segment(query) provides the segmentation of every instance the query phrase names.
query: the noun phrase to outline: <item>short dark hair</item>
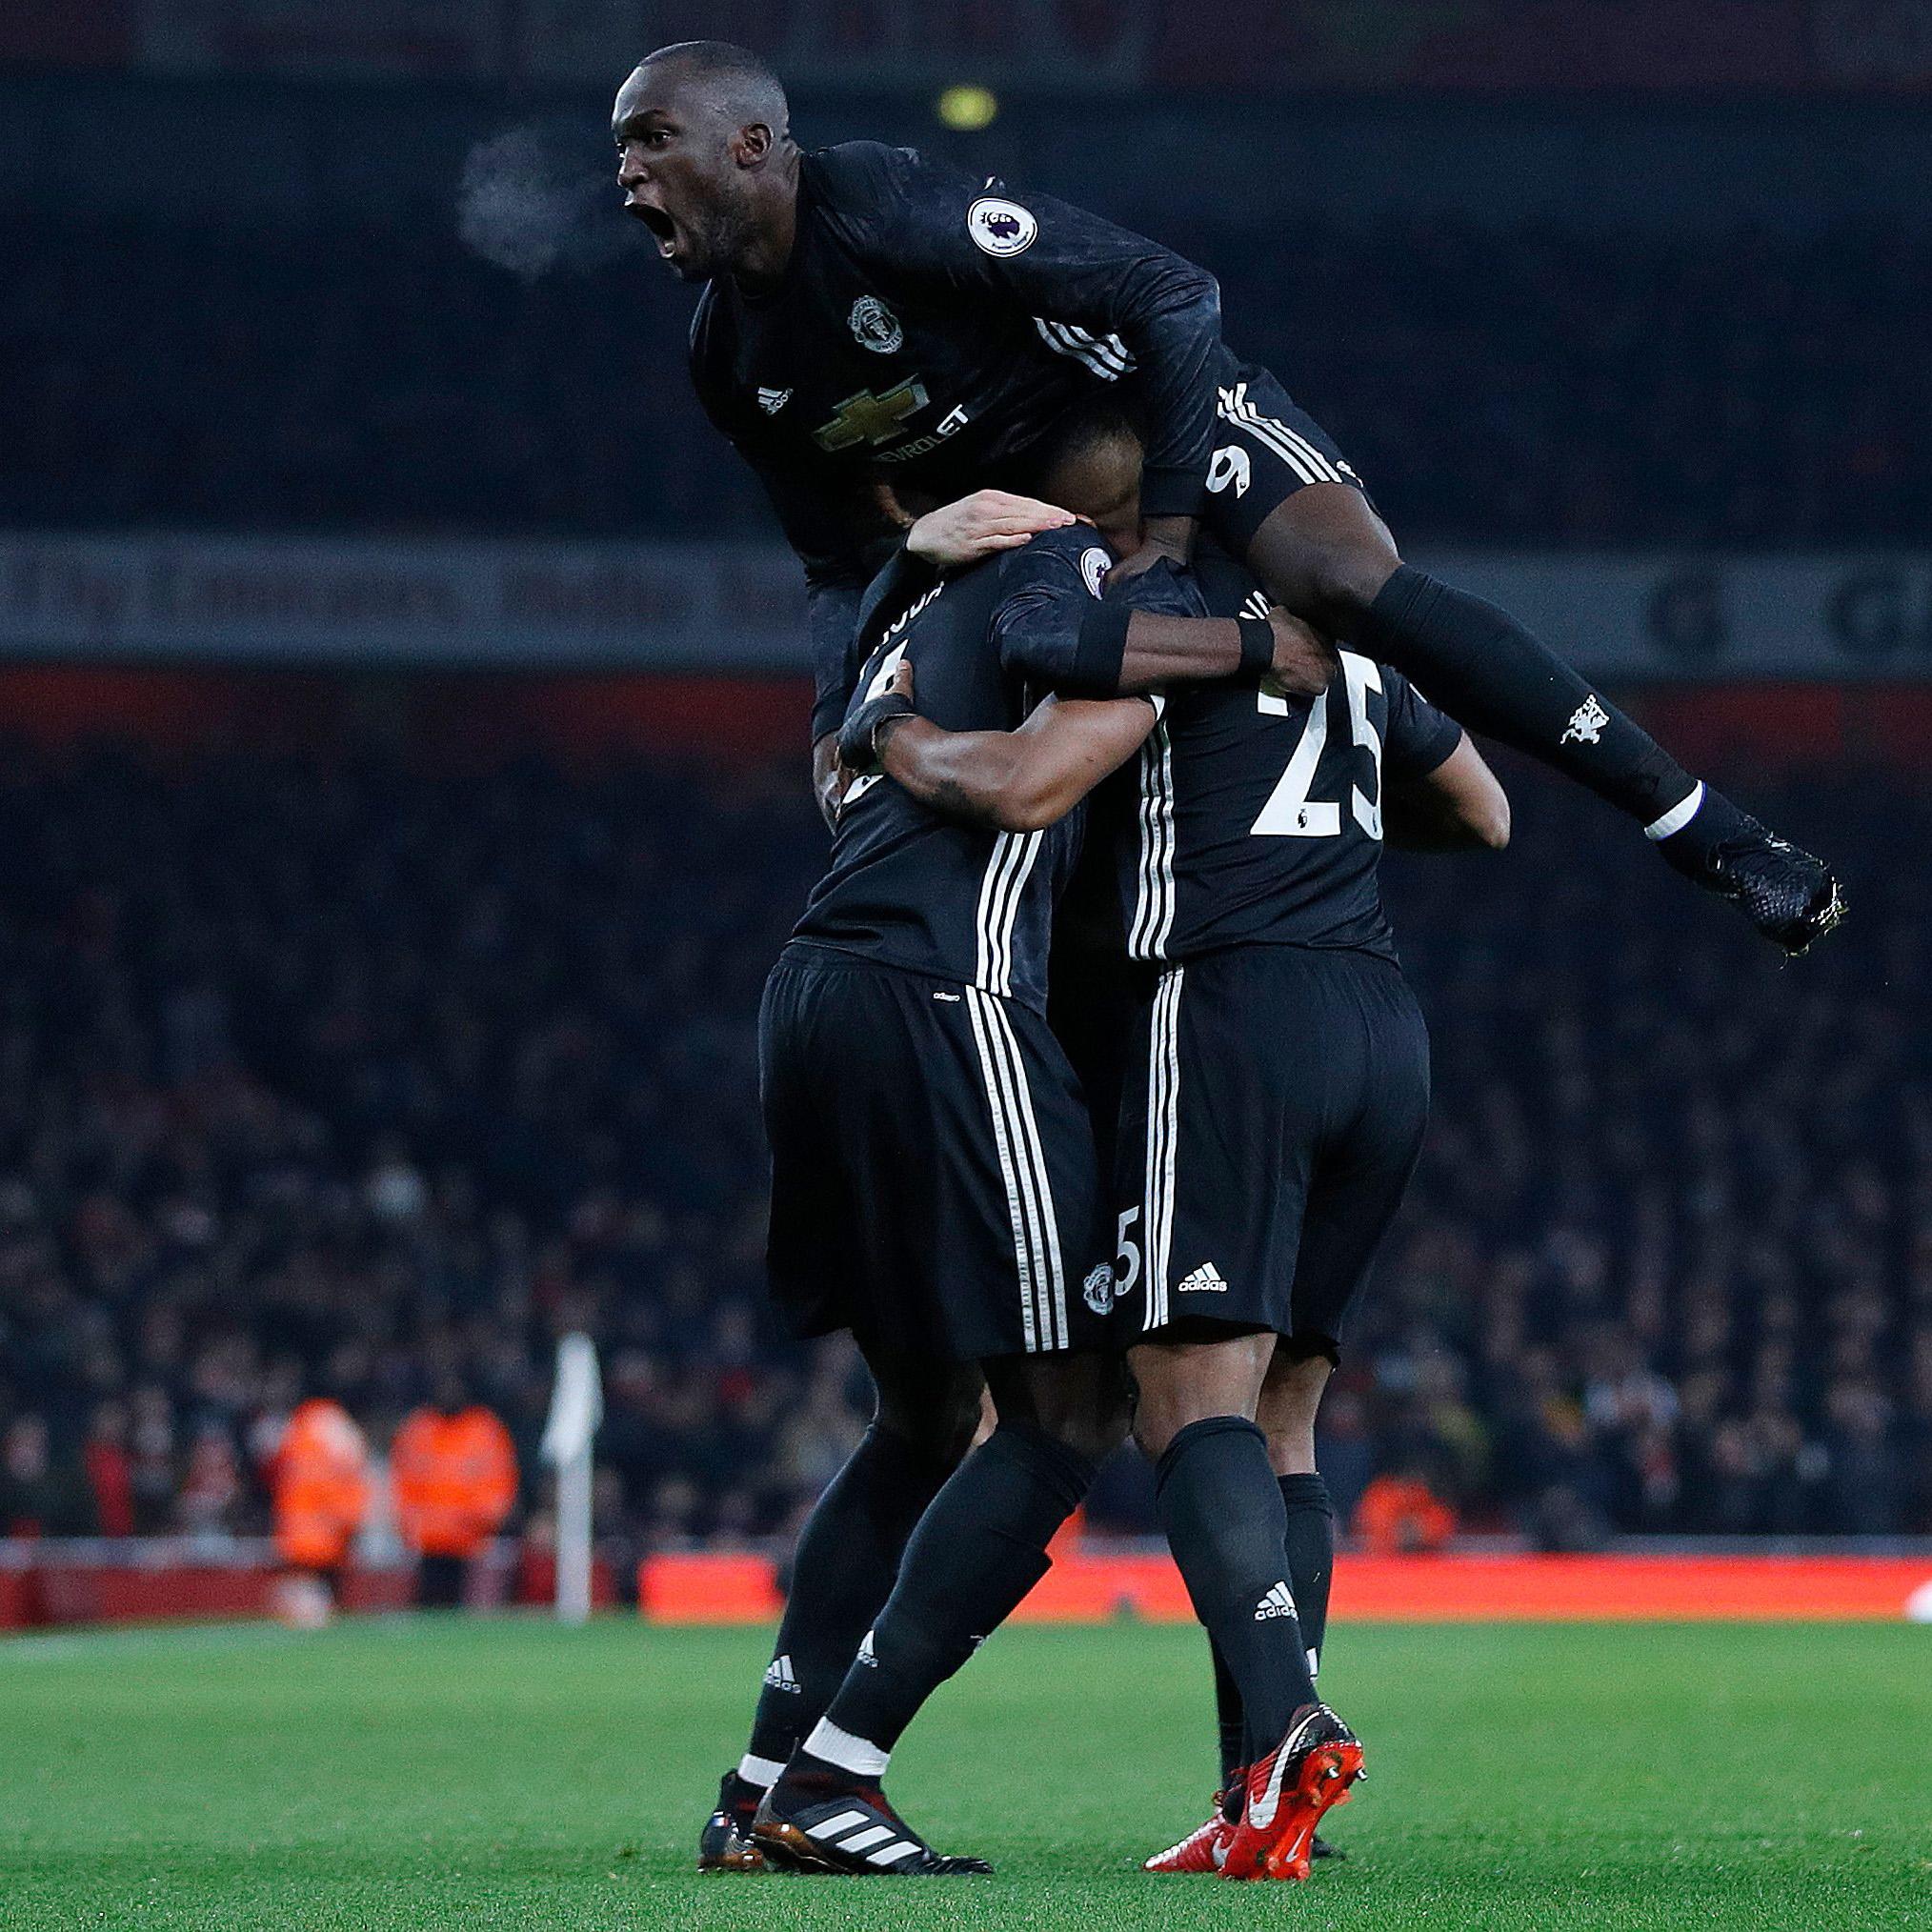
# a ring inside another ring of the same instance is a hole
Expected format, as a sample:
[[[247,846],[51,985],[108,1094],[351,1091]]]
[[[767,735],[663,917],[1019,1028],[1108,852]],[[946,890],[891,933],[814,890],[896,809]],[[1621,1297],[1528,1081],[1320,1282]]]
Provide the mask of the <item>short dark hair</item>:
[[[692,40],[660,47],[638,63],[639,69],[661,64],[678,66],[698,81],[712,104],[742,124],[762,123],[780,135],[789,130],[789,103],[781,81],[772,65],[754,50],[733,43],[714,40]]]

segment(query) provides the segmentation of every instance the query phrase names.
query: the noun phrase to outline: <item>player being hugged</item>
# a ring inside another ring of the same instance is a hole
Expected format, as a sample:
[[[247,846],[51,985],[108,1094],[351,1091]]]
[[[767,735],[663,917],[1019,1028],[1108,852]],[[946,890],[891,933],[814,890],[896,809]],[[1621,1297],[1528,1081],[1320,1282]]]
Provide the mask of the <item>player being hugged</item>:
[[[1088,787],[1135,753],[1155,714],[1153,700],[1045,698],[1046,688],[1152,682],[1196,669],[1325,680],[1321,650],[1295,620],[1155,614],[1133,636],[1098,593],[1113,557],[1092,533],[1045,506],[983,495],[924,518],[860,615],[871,656],[840,735],[851,771],[829,866],[768,983],[760,1018],[761,1095],[773,1161],[769,1264],[774,1296],[800,1335],[851,1330],[879,1389],[873,1427],[818,1503],[798,1542],[788,1603],[744,1757],[726,1778],[699,1847],[704,1869],[750,1869],[766,1861],[824,1871],[950,1874],[984,1867],[938,1856],[888,1806],[878,1783],[894,1741],[933,1686],[956,1670],[1045,1572],[1045,1547],[1127,1429],[1124,1379],[1104,1313],[1112,1246],[1092,1128],[1078,1081],[1044,1014],[1052,911],[1079,844],[1060,782],[1008,793],[999,823],[967,822],[877,773],[874,753],[911,714],[900,684],[916,664],[923,711],[971,739],[1049,740]],[[1009,543],[999,528],[1017,512],[1062,527]],[[988,1388],[999,1425],[963,1463]]]
[[[886,779],[916,801],[989,828],[1072,813],[1119,761],[1093,757],[1083,736],[1118,726],[1138,753],[1097,800],[1088,834],[1116,871],[1121,944],[1156,976],[1119,1044],[1121,1107],[1114,1191],[1117,1271],[1088,1278],[1082,1298],[1126,1352],[1137,1392],[1134,1434],[1155,1464],[1160,1520],[1215,1652],[1222,1701],[1224,1792],[1210,1821],[1147,1868],[1291,1881],[1307,1877],[1318,1821],[1361,1772],[1361,1744],[1315,1689],[1333,1553],[1332,1516],[1314,1458],[1314,1419],[1352,1306],[1405,1189],[1427,1120],[1427,1033],[1397,959],[1377,880],[1386,814],[1409,843],[1442,849],[1507,841],[1507,801],[1461,729],[1395,674],[1345,652],[1327,690],[1298,693],[1266,673],[1173,690],[1154,716],[1132,705],[1094,708],[1082,732],[1062,729],[1052,706],[1016,732],[960,732],[927,714],[917,668],[907,664],[856,714]],[[1261,620],[1267,599],[1238,565],[1204,556],[1200,585],[1164,567],[1128,579],[1124,594],[1149,616]],[[921,1686],[902,1665],[895,1687],[866,1663],[851,1672],[827,1719],[867,1749],[896,1739]],[[880,1659],[921,1600],[917,1540],[874,1636]],[[1130,496],[1104,532],[1117,550],[1132,550],[1139,522]]]

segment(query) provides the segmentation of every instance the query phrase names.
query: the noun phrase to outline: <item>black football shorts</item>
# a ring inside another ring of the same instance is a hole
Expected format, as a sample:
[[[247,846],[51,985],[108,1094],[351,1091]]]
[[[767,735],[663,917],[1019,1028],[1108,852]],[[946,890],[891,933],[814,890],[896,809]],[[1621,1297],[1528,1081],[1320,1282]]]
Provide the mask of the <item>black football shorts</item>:
[[[1366,952],[1260,945],[1218,951],[1164,971],[1136,1023],[1117,1154],[1117,1345],[1204,1324],[1277,1331],[1296,1353],[1338,1358],[1347,1318],[1399,1206],[1421,1147],[1429,1105],[1429,1045],[1421,1013],[1398,965]]]
[[[1338,483],[1366,493],[1365,487],[1329,434],[1293,400],[1269,371],[1226,357],[1218,382],[1214,445],[1203,501],[1203,521],[1235,558],[1244,558],[1256,533],[1272,511],[1295,492],[1316,483]]]
[[[795,941],[769,976],[760,1015],[761,1096],[773,1163],[768,1255],[772,1294],[795,1333],[808,1337],[844,1328],[889,1350],[966,1361],[1106,1345],[1105,1295],[1088,1286],[1110,1276],[1099,1222],[1102,1194],[1087,1106],[1066,1056],[1039,1013],[1018,1001]]]

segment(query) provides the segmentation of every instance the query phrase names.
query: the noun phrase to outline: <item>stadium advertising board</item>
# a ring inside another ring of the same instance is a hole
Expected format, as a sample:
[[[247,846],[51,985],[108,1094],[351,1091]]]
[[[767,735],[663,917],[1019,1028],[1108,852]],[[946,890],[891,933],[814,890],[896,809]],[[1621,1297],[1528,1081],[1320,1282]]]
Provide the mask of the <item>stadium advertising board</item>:
[[[0,536],[0,651],[16,658],[566,667],[795,672],[804,666],[801,588],[794,559],[775,546],[576,543],[396,542],[172,535],[119,536],[18,533]],[[1648,678],[1791,676],[1932,675],[1932,554],[1723,558],[1679,555],[1519,554],[1421,550],[1416,561],[1512,610],[1594,674]]]

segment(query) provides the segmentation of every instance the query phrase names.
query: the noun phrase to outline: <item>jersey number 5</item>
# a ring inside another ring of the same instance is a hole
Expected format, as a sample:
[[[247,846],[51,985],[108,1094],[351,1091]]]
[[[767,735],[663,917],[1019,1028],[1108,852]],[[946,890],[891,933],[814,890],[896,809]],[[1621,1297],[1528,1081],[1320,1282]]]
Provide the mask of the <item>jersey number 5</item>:
[[[1342,829],[1340,804],[1309,797],[1328,739],[1330,703],[1327,694],[1310,707],[1301,735],[1281,777],[1252,826],[1250,835],[1318,838],[1338,836]],[[1378,665],[1359,654],[1344,651],[1338,653],[1348,704],[1354,744],[1368,751],[1374,775],[1374,798],[1351,783],[1348,795],[1352,817],[1371,838],[1380,840],[1383,836],[1380,805],[1382,742],[1368,713],[1367,692],[1383,690]],[[1298,707],[1294,700],[1258,693],[1258,709],[1265,715],[1288,716]]]

